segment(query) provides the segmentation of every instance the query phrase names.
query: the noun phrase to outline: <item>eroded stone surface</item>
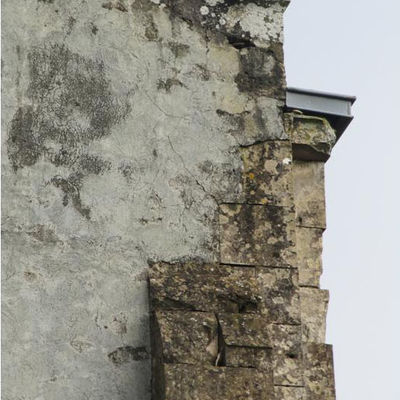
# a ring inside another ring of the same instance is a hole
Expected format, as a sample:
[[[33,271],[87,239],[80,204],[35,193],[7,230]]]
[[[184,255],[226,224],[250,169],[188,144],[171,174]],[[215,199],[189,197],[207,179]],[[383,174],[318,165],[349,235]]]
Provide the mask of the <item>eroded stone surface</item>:
[[[216,399],[227,400],[240,400],[250,398],[256,400],[274,400],[273,385],[270,374],[251,368],[203,367],[175,364],[175,365],[164,365],[165,379],[165,396],[156,397],[157,400],[161,399],[170,400],[182,399],[189,400],[212,400]]]
[[[305,390],[305,388],[299,387],[293,387],[275,386],[274,390],[275,392],[275,399],[278,400],[307,400]]]
[[[216,264],[206,264],[194,262],[180,264],[157,263],[150,270],[150,294],[152,307],[156,309],[173,310],[183,310],[223,312],[255,312],[259,306],[258,289],[254,268],[234,267]]]
[[[272,266],[278,267],[283,266],[293,266],[295,261],[294,214],[290,208],[273,206],[226,204],[220,205],[220,233],[221,261],[225,263]]]
[[[319,287],[320,277],[322,273],[322,240],[323,230],[321,229],[298,227],[296,229],[296,249],[299,274],[299,286],[306,286]]]
[[[218,354],[218,342],[217,321],[215,315],[211,313],[189,312],[176,311],[172,312],[168,312],[156,311],[152,323],[152,335],[159,334],[158,345],[160,348],[152,350],[162,358],[162,362],[167,363],[200,364],[214,365]]]
[[[268,328],[269,322],[264,316],[260,315],[232,314],[228,314],[218,313],[218,320],[221,328],[224,341],[226,345],[253,347],[271,347],[271,340],[269,336]]]
[[[296,224],[299,226],[326,229],[325,192],[324,177],[324,162],[312,162],[294,161],[293,166],[293,175],[294,195],[296,214]]]
[[[282,17],[284,8],[290,2],[286,1],[276,1],[270,2],[269,7],[265,7],[265,3],[255,1],[247,3],[238,2],[232,7],[230,7],[226,17],[227,21],[226,26],[227,31],[231,34],[231,42],[237,46],[247,40],[252,42],[258,47],[264,47],[271,43],[279,43],[283,41],[283,22]],[[241,37],[237,34],[243,29]]]
[[[243,163],[243,201],[252,204],[269,204],[281,206],[293,206],[293,199],[292,195],[293,191],[291,170],[292,158],[292,148],[289,141],[272,141],[242,148],[241,152]]]
[[[229,132],[235,139],[239,145],[249,146],[262,141],[271,140],[288,140],[288,136],[283,127],[282,115],[283,101],[263,96],[259,96],[253,99],[246,93],[239,93],[234,91],[234,102],[231,101],[229,95],[220,95],[223,99],[217,112],[218,116],[230,127]]]
[[[225,348],[225,365],[229,367],[235,367],[256,368],[259,370],[272,375],[273,368],[272,355],[272,350],[267,348],[246,347],[242,347],[227,345]]]
[[[293,325],[271,325],[270,329],[273,346],[273,377],[275,385],[294,386],[303,386],[303,364],[301,327]]]
[[[257,279],[261,301],[260,311],[268,322],[280,324],[300,324],[300,307],[298,281],[298,273],[296,269],[278,268],[267,268],[259,267],[257,270]]]
[[[301,287],[300,291],[301,315],[303,342],[320,343],[325,343],[326,323],[326,318],[329,300],[329,291],[311,288]]]
[[[304,370],[305,384],[307,396],[307,400],[335,400],[335,386],[333,361],[332,346],[324,344],[306,344],[303,346],[304,360]]]
[[[264,2],[259,1],[249,2],[210,0],[160,0],[155,3],[170,11],[170,15],[171,19],[181,18],[188,22],[199,30],[220,40],[222,37],[226,37],[232,45],[238,48],[248,47],[267,48],[272,44],[282,44],[283,38],[283,13],[290,0]]]
[[[293,144],[294,159],[301,160],[327,161],[330,155],[332,149],[336,142],[336,135],[334,130],[326,119],[314,116],[310,116],[297,113],[289,113],[285,115],[285,127]]]

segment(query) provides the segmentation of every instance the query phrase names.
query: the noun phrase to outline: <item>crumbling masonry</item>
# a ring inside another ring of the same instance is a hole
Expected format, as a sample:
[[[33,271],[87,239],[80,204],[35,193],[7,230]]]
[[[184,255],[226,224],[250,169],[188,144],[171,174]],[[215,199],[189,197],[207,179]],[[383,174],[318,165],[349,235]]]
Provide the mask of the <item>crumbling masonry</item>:
[[[3,392],[4,400],[31,399],[196,400],[331,400],[335,399],[332,348],[324,343],[328,292],[320,289],[322,239],[325,223],[324,168],[338,134],[324,117],[286,107],[282,16],[290,0],[7,0],[3,2],[3,175]]]

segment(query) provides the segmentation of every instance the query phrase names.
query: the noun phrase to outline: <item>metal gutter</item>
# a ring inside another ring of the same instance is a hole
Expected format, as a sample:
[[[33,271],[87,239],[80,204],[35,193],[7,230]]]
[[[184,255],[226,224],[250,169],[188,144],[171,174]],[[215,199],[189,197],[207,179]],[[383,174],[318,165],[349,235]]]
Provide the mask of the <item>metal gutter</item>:
[[[289,111],[298,110],[311,115],[321,116],[327,119],[336,132],[337,139],[341,138],[340,137],[354,118],[351,111],[352,106],[356,100],[356,97],[331,93],[288,87],[286,91],[286,109]]]

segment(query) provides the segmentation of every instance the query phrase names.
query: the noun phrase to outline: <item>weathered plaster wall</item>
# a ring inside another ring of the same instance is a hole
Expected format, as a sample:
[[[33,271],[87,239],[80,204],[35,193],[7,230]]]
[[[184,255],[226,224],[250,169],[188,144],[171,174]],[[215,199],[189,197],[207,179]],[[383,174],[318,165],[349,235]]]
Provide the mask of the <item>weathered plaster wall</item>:
[[[288,1],[159,0],[3,0],[3,171],[3,399],[150,399],[150,375],[147,270],[149,261],[195,259],[214,263],[219,257],[218,202],[236,201],[243,193],[241,147],[269,139],[288,139],[283,127],[284,74],[282,54],[282,13]]]

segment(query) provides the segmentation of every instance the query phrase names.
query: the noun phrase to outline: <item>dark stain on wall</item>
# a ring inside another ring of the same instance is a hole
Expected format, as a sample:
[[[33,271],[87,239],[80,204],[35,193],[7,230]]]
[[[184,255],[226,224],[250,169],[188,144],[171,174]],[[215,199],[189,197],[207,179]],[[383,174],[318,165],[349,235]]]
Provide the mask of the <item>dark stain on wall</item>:
[[[67,177],[55,177],[50,181],[64,192],[64,205],[70,203],[86,218],[90,219],[90,210],[82,206],[79,193],[85,176],[103,173],[111,168],[111,163],[97,156],[89,154],[87,147],[90,143],[110,135],[111,128],[123,120],[130,111],[130,106],[127,100],[118,97],[112,93],[110,83],[106,76],[104,65],[102,61],[89,59],[72,52],[64,45],[55,44],[53,45],[33,48],[28,55],[30,79],[27,95],[33,105],[22,106],[16,112],[11,123],[7,142],[8,148],[8,156],[15,172],[21,168],[33,166],[41,157],[55,165],[68,167],[72,173]]]
[[[186,44],[172,41],[168,41],[168,46],[176,58],[183,57],[188,54],[190,50],[190,46]]]
[[[114,351],[108,354],[108,358],[113,364],[118,366],[126,363],[132,361],[138,361],[147,360],[149,357],[149,353],[145,347],[139,347],[126,346],[118,348]]]
[[[235,80],[240,91],[245,92],[251,92],[267,96],[284,99],[285,95],[284,89],[285,87],[285,75],[283,63],[283,50],[281,44],[271,44],[269,48],[261,48],[251,47],[240,53],[240,71]]]
[[[127,8],[122,1],[110,1],[105,3],[104,4],[103,2],[102,7],[110,10],[114,9],[123,12],[128,12],[128,10]]]

